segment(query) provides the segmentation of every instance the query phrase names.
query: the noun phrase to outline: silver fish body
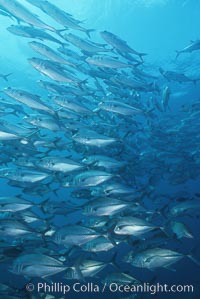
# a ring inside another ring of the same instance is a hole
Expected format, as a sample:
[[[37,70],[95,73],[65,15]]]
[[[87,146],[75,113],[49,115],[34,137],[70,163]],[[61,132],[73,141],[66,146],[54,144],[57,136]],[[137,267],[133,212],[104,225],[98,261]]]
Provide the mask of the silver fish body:
[[[132,252],[130,252],[125,259],[126,261],[131,263],[133,266],[141,268],[153,269],[163,267],[167,267],[177,262],[182,259],[184,255],[178,252],[168,249],[158,248],[154,248],[152,249],[148,249],[143,251],[136,254]]]
[[[39,96],[34,94],[32,94],[26,91],[18,89],[13,89],[15,88],[7,87],[9,88],[5,88],[3,92],[10,97],[23,104],[33,109],[40,110],[54,115],[55,113],[53,110],[41,101]]]
[[[13,274],[23,275],[29,277],[38,277],[42,278],[56,274],[62,271],[66,270],[67,267],[63,265],[63,263],[49,256],[37,253],[38,254],[32,253],[34,254],[26,254],[22,255],[16,259],[14,261],[11,268],[10,267],[10,272],[15,273]]]
[[[13,16],[18,20],[23,21],[33,26],[40,27],[40,28],[49,30],[55,32],[56,30],[52,27],[48,25],[39,19],[36,15],[31,13],[28,9],[19,2],[15,0],[0,0],[0,6]]]

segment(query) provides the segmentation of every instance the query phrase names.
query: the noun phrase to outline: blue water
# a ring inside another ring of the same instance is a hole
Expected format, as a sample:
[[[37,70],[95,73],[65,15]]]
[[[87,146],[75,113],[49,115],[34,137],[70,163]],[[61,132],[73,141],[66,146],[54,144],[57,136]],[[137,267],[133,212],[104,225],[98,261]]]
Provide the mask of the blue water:
[[[200,17],[199,19],[200,1],[195,0],[76,0],[71,1],[51,0],[52,3],[71,14],[78,20],[83,20],[82,26],[95,29],[91,34],[91,40],[100,43],[105,43],[100,36],[99,32],[105,30],[111,32],[127,42],[134,49],[148,54],[144,59],[144,63],[139,69],[157,77],[156,81],[160,89],[160,93],[152,92],[148,93],[138,92],[144,108],[148,108],[148,103],[153,96],[160,101],[163,89],[167,86],[171,89],[169,107],[166,112],[155,111],[149,122],[145,119],[139,121],[144,130],[138,133],[137,128],[131,126],[130,118],[113,117],[115,124],[120,123],[110,134],[122,138],[125,150],[127,144],[128,150],[118,155],[112,152],[112,148],[92,149],[77,146],[73,143],[68,146],[68,139],[63,139],[62,149],[57,149],[52,152],[54,156],[69,154],[74,159],[82,159],[84,155],[101,154],[117,157],[130,163],[129,169],[119,171],[122,181],[128,185],[137,189],[143,188],[147,191],[141,201],[147,209],[157,211],[164,207],[165,213],[164,218],[155,218],[155,223],[161,226],[166,224],[170,221],[169,208],[174,206],[182,196],[187,200],[197,198],[195,194],[200,193],[199,172],[200,168],[199,151],[199,120],[192,123],[188,130],[179,131],[181,125],[187,122],[188,118],[195,119],[190,110],[192,103],[199,100],[200,81],[181,83],[166,80],[158,71],[160,65],[165,70],[170,70],[185,74],[190,78],[200,79],[200,51],[182,54],[176,59],[176,50],[181,50],[191,42],[199,39]],[[183,221],[192,233],[194,239],[184,238],[177,240],[174,235],[164,236],[162,247],[183,253],[186,257],[172,265],[172,270],[159,268],[152,271],[134,267],[122,261],[127,252],[135,248],[124,241],[113,250],[95,255],[81,253],[82,256],[97,258],[108,262],[113,258],[113,253],[117,252],[116,262],[120,270],[129,274],[144,282],[174,285],[194,285],[194,293],[159,294],[154,295],[146,294],[138,294],[136,298],[142,299],[154,297],[160,299],[165,298],[169,299],[188,298],[198,299],[200,295],[199,285],[200,267],[189,259],[186,255],[190,254],[200,261],[199,242],[199,231],[200,223],[198,210],[179,215],[176,220]],[[9,86],[38,94],[48,103],[48,92],[35,84],[39,80],[54,82],[37,72],[28,62],[28,58],[39,56],[28,47],[27,43],[34,39],[28,39],[9,33],[6,28],[18,22],[0,15],[0,22],[1,26],[0,37],[1,42],[0,51],[1,64],[0,74],[12,73],[7,82],[0,78],[0,91]],[[74,189],[63,187],[56,178],[54,182],[50,182],[51,188],[58,188],[57,194],[50,191],[46,194],[31,195],[23,192],[23,188],[18,188],[10,185],[8,179],[0,178],[1,196],[14,196],[19,195],[37,204],[45,199],[49,199],[49,203],[55,201],[72,201],[76,204],[82,203],[80,199],[72,198],[71,193]],[[2,258],[1,266],[0,283],[8,284],[14,289],[23,289],[29,278],[12,274],[8,270],[16,256],[5,260]],[[64,297],[72,299],[81,298],[130,298],[130,294],[117,292],[112,294],[108,290],[106,294],[98,293],[79,293],[71,292]],[[12,159],[8,163],[4,162],[3,155],[15,158],[20,156],[20,152],[16,156],[16,151],[21,150],[20,144],[14,151],[14,143],[1,141],[0,169],[12,165]],[[71,214],[59,215],[54,214],[53,223],[58,227],[79,222],[83,218],[79,210]],[[58,29],[63,27],[41,11],[24,0],[19,0],[19,2],[35,13],[45,22]],[[86,278],[86,282],[93,282],[99,285],[102,279],[110,272],[114,271],[110,264],[93,278]],[[63,272],[48,278],[47,283],[56,282],[62,282],[72,285],[74,282],[63,279]],[[160,138],[157,128],[164,133],[171,129],[177,128],[177,135],[170,135],[167,142],[165,133]],[[132,136],[124,141],[124,124],[134,131]],[[83,32],[76,31],[69,29],[66,33],[73,33],[83,38],[87,38]],[[47,131],[48,136],[64,138],[62,133]],[[32,297],[17,295],[17,298],[43,298],[35,292]],[[15,123],[16,119],[12,115],[1,118]],[[35,207],[31,209],[43,217],[44,215],[40,208]],[[168,155],[168,148],[173,149],[173,141],[174,145],[173,160]],[[57,45],[44,41],[56,51]],[[157,156],[153,158],[150,153],[153,147]],[[190,154],[194,151],[197,158],[194,162]],[[164,161],[159,162],[159,154],[164,154]],[[147,151],[146,161],[140,157]],[[107,131],[102,125],[102,134],[106,135]],[[41,280],[33,277],[34,284]],[[64,298],[58,294],[54,294],[55,298]],[[118,87],[119,91],[124,89],[123,84]],[[22,247],[26,247],[26,241],[22,241]],[[38,246],[33,243],[32,247],[33,251]],[[24,122],[21,114],[18,121]],[[45,210],[48,216],[48,203]],[[140,244],[147,242],[145,237]],[[133,103],[130,96],[128,104]],[[3,98],[10,99],[2,93]],[[90,109],[95,108],[93,102]],[[34,155],[38,152],[36,147]],[[2,246],[6,240],[1,241]],[[94,88],[94,83],[89,86]],[[1,298],[6,298],[4,293]],[[117,55],[114,51],[113,56]]]

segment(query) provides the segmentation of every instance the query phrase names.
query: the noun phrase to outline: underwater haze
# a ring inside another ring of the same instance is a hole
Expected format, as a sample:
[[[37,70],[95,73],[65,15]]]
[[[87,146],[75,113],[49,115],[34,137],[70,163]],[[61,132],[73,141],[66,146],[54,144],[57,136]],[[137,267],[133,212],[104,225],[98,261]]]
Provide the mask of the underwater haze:
[[[0,256],[0,299],[29,298],[33,299],[80,298],[144,299],[149,298],[200,299],[200,244],[199,240],[200,214],[200,67],[200,1],[193,0],[0,0],[1,43],[0,50],[1,63],[0,70]]]

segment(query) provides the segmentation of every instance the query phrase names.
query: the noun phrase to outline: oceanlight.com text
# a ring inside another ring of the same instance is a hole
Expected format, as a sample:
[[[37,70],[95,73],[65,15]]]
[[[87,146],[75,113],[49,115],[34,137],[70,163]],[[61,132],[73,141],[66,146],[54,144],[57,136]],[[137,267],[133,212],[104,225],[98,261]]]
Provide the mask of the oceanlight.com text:
[[[156,283],[156,284],[145,283],[141,284],[120,284],[115,282],[108,284],[107,283],[101,284],[96,284],[91,282],[89,283],[83,283],[77,282],[73,284],[64,284],[60,282],[52,283],[47,283],[44,282],[35,284],[29,283],[26,285],[26,289],[29,293],[34,291],[38,293],[42,292],[45,293],[55,293],[66,294],[71,292],[78,293],[102,293],[106,292],[117,293],[127,293],[131,294],[144,293],[148,293],[152,295],[159,293],[194,293],[194,286],[189,284],[184,285],[178,284],[180,285],[172,285]]]

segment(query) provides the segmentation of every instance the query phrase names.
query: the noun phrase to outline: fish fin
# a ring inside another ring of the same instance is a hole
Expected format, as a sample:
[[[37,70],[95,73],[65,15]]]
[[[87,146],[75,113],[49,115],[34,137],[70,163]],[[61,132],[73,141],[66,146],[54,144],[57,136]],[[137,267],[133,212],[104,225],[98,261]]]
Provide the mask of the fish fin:
[[[44,214],[46,214],[46,210],[44,208],[44,204],[45,206],[47,202],[48,204],[49,198],[46,199],[39,204],[40,207],[41,205],[41,209]]]
[[[153,273],[155,273],[155,268],[146,268]],[[167,266],[166,269],[168,269]],[[165,268],[165,267],[164,266],[164,268]]]
[[[41,277],[49,284],[52,284],[53,282],[53,280],[46,276],[50,275],[48,274],[44,276]]]
[[[94,109],[93,112],[95,113],[100,111],[101,109],[98,107]]]
[[[193,261],[193,262],[199,266],[200,266],[200,261],[195,258],[191,255],[190,254],[186,256]]]
[[[166,237],[170,237],[170,236],[167,232],[165,227],[160,227],[158,228],[162,231],[160,232],[163,232]]]
[[[66,43],[61,43],[63,42],[60,43],[63,48],[68,47],[70,45]]]
[[[85,279],[80,269],[80,265],[82,261],[82,257],[80,256],[76,261],[74,266],[76,271],[77,271],[78,279],[85,282]]]
[[[89,29],[85,31],[85,32],[89,38],[91,38],[90,33],[95,31],[95,29]]]
[[[161,215],[161,217],[162,215],[164,219],[165,218],[166,220],[167,216],[166,215],[169,210],[168,207],[170,206],[167,204],[163,206],[157,213]]]
[[[59,29],[54,31],[60,36],[60,33],[65,31],[69,29],[67,28],[63,28],[65,29]],[[61,37],[63,37],[62,35]]]
[[[168,265],[164,267],[166,269],[171,271],[176,272],[176,269],[172,268],[171,269],[171,265]]]
[[[120,271],[120,268],[117,263],[116,260],[118,252],[116,251],[109,262],[109,264],[110,264],[116,268],[116,269]]]
[[[198,79],[193,79],[192,81],[196,86],[197,81],[200,81],[200,77],[199,79],[197,78]]]
[[[141,61],[136,62],[138,63],[133,64],[129,64],[130,66],[131,67],[135,69],[137,67],[142,64],[143,64],[144,61],[143,60]]]
[[[54,194],[55,195],[58,197],[58,194],[59,188],[53,190],[52,191]]]
[[[8,78],[6,78],[14,73],[8,73],[10,74],[2,75],[2,77],[3,79],[8,82]]]
[[[140,53],[139,56],[143,63],[143,60],[144,62],[143,56],[149,55],[146,53]]]
[[[177,54],[176,55],[175,60],[178,58],[181,53],[180,51],[176,51]]]
[[[83,80],[78,83],[79,88],[82,90],[83,89],[82,86],[83,85],[88,82],[88,78],[87,78]]]
[[[105,44],[99,43],[92,41],[92,44],[95,44],[97,46],[104,47],[104,48],[109,45]],[[89,42],[91,41],[89,40],[88,40]],[[109,48],[109,50],[110,50],[110,49]]]
[[[16,20],[18,25],[22,24],[21,23],[21,20],[19,18],[15,17],[14,17]]]

